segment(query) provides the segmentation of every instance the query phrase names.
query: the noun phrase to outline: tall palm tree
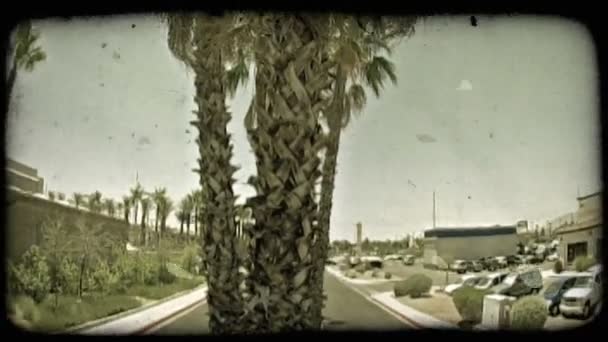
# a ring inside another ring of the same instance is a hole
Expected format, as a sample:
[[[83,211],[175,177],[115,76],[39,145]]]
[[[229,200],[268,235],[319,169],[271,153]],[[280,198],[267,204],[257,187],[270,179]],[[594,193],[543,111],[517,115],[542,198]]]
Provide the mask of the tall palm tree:
[[[138,215],[138,211],[139,203],[142,198],[144,194],[144,190],[138,181],[133,189],[131,187],[130,192],[132,204],[134,211],[134,223],[137,223]]]
[[[124,219],[128,226],[129,224],[130,226],[129,216],[131,209],[132,201],[130,196],[123,196],[122,200],[123,200]]]
[[[317,234],[313,256],[316,263],[313,282],[316,286],[314,305],[315,326],[320,326],[322,320],[323,294],[323,276],[329,243],[329,236],[332,201],[341,133],[342,129],[349,123],[352,115],[360,113],[365,106],[367,97],[364,86],[369,87],[378,98],[386,80],[397,82],[393,64],[381,54],[390,52],[390,45],[396,40],[413,33],[416,18],[368,18],[334,15],[333,26],[334,37],[327,46],[334,66],[330,72],[336,76],[333,84],[331,105],[323,111],[323,116],[327,124],[329,131],[322,169],[321,193]],[[370,25],[375,30],[368,31]]]
[[[149,210],[151,205],[151,201],[150,197],[146,196],[145,196],[140,199],[142,209],[141,224],[141,242],[142,246],[146,244],[146,222]]]
[[[181,15],[168,15],[167,20],[169,28],[168,41],[169,48],[176,58],[194,70],[197,109],[194,113],[197,119],[190,123],[196,127],[199,133],[197,143],[199,151],[198,168],[200,186],[206,190],[207,206],[204,224],[207,230],[202,240],[209,242],[203,246],[208,279],[209,326],[212,333],[226,333],[237,332],[241,327],[242,303],[239,291],[240,276],[238,272],[239,263],[235,251],[233,212],[235,197],[232,189],[235,167],[231,164],[232,148],[227,127],[231,117],[226,105],[226,98],[248,75],[247,68],[243,68],[244,61],[234,62],[238,60],[235,52],[238,30],[234,30],[235,17],[231,15],[220,17]],[[234,66],[227,70],[225,65],[231,61]]]
[[[161,208],[160,211],[161,216],[160,225],[160,236],[162,237],[166,232],[166,222],[170,214],[173,210],[173,203],[169,197],[165,196],[166,197],[163,197],[160,203]]]
[[[184,211],[183,210],[183,206],[181,202],[177,209],[174,213],[175,216],[178,221],[179,221],[180,225],[180,236],[183,235],[183,230],[186,217],[186,215]]]
[[[189,193],[184,199],[184,213],[186,217],[186,239],[190,239],[190,225],[192,221],[193,218],[196,223],[196,221],[195,202],[196,202],[195,195],[194,193]]]
[[[111,198],[106,198],[103,202],[104,207],[107,214],[108,215],[114,218],[116,207],[114,200],[110,199]]]
[[[255,79],[255,95],[246,120],[250,142],[256,158],[257,175],[250,180],[258,195],[249,200],[247,205],[252,208],[255,225],[246,231],[252,247],[250,251],[252,266],[249,288],[253,293],[247,307],[253,307],[250,323],[259,330],[272,332],[313,328],[312,307],[314,297],[312,283],[313,260],[311,254],[313,243],[313,226],[318,208],[315,198],[314,188],[321,175],[319,168],[320,160],[317,154],[324,148],[324,138],[319,119],[321,111],[328,106],[329,100],[324,94],[331,86],[332,80],[328,73],[331,63],[324,47],[329,37],[329,15],[290,15],[272,14],[252,18],[256,31],[254,35],[256,72]]]
[[[159,237],[159,231],[158,231],[160,219],[161,219],[161,211],[163,198],[166,197],[167,192],[166,188],[156,188],[152,194],[152,199],[155,205],[156,210],[155,221],[155,227],[154,225],[155,233],[158,239]]]
[[[95,192],[89,195],[87,199],[87,203],[88,209],[92,212],[96,213],[100,213],[102,208],[102,195],[99,191],[95,191]]]
[[[121,216],[122,218],[123,208],[123,203],[121,202],[117,202],[116,205],[116,217],[120,218]]]
[[[73,193],[73,201],[76,208],[80,208],[79,207],[83,202],[83,198],[84,198],[83,194],[79,193]]]
[[[32,27],[31,21],[24,21],[16,27],[14,44],[13,48],[14,54],[12,57],[12,64],[8,76],[6,93],[9,104],[11,97],[19,68],[29,72],[33,70],[35,65],[45,59],[46,55],[42,49],[36,45],[39,35]]]
[[[201,220],[201,215],[204,206],[202,190],[199,189],[192,192],[193,211],[194,231],[194,236],[199,236],[199,230],[201,230],[202,223]]]

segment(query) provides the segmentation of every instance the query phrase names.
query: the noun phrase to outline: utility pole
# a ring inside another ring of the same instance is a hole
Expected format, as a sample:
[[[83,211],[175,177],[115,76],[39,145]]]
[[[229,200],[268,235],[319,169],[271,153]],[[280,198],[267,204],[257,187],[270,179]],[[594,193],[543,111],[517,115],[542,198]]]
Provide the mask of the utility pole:
[[[433,229],[436,228],[436,206],[435,191],[433,191]]]

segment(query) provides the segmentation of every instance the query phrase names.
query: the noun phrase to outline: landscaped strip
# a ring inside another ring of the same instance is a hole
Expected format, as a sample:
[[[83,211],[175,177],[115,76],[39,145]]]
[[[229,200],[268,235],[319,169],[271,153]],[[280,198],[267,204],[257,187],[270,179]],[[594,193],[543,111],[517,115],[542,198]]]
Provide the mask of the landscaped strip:
[[[175,315],[204,301],[207,293],[207,287],[201,287],[186,294],[158,303],[147,308],[122,317],[117,318],[107,322],[96,325],[92,327],[78,330],[74,333],[88,335],[128,335],[141,333]]]
[[[458,326],[435,318],[431,316],[416,310],[399,302],[394,296],[393,292],[382,292],[371,296],[372,300],[414,324],[416,328],[448,329],[458,329]]]

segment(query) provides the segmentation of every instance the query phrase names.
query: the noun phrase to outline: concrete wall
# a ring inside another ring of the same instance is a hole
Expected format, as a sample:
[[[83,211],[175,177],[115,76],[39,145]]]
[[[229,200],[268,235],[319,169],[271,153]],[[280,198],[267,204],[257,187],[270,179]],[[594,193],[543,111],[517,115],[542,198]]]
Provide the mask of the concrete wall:
[[[5,203],[7,210],[7,221],[5,227],[5,241],[7,249],[7,256],[11,259],[17,258],[23,254],[31,245],[40,243],[42,238],[41,225],[45,219],[53,215],[58,215],[63,217],[69,229],[73,229],[72,224],[79,218],[84,218],[87,222],[94,223],[102,223],[105,229],[118,239],[126,243],[128,236],[128,226],[124,221],[98,214],[88,212],[47,200],[13,190],[7,190],[7,202]]]
[[[20,174],[10,169],[6,169],[6,175],[7,185],[11,185],[17,187],[22,190],[34,193],[43,193],[44,189],[44,183],[42,178],[41,178]]]

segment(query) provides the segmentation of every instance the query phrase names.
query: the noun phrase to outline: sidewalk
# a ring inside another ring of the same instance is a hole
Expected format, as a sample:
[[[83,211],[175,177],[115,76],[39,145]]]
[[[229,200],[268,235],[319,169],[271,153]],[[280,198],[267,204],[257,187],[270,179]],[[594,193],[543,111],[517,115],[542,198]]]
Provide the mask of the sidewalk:
[[[188,291],[187,293],[177,294],[164,300],[159,301],[137,309],[93,322],[90,322],[68,331],[68,333],[74,334],[91,335],[125,335],[136,334],[148,330],[164,321],[201,303],[206,299],[207,287],[205,286]]]

